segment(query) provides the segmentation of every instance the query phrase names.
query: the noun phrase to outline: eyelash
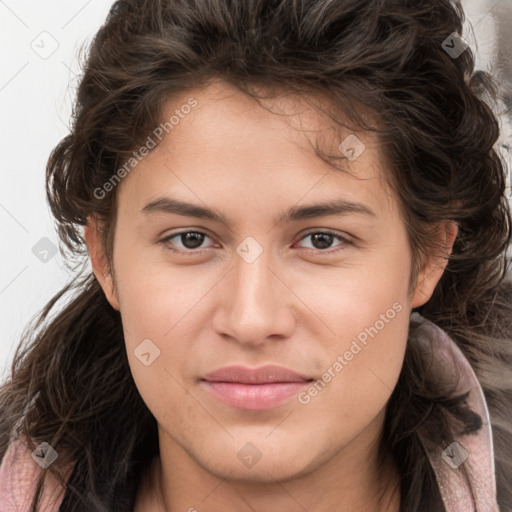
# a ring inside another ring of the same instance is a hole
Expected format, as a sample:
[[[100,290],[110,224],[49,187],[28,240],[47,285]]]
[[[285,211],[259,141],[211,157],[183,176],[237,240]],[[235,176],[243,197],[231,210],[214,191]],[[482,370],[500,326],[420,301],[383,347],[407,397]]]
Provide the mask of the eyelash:
[[[189,233],[197,233],[210,238],[208,234],[197,230],[185,230],[166,237],[160,241],[166,249],[174,253],[186,256],[196,256],[208,251],[210,249],[200,249],[196,250],[192,249],[188,250],[180,250],[170,247],[167,243],[171,240],[180,236],[181,235]],[[321,230],[319,231],[313,231],[304,235],[299,241],[301,241],[309,236],[316,234],[324,234],[331,235],[340,241],[338,248],[333,250],[309,249],[321,254],[332,254],[344,249],[344,246],[353,244],[350,240],[340,235],[329,230]]]

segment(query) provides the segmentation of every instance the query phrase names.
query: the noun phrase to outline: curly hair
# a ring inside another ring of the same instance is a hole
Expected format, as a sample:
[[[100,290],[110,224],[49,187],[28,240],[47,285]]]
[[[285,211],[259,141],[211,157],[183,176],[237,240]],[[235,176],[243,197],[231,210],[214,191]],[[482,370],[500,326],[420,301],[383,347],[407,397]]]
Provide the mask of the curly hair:
[[[482,386],[488,404],[494,440],[498,502],[502,511],[512,511],[512,285],[508,271],[507,249],[512,239],[510,206],[505,197],[506,167],[495,148],[500,128],[491,103],[497,99],[499,84],[488,72],[476,71],[471,47],[454,58],[442,45],[448,36],[462,33],[464,12],[460,3],[438,0],[117,0],[87,51],[75,104],[71,131],[53,150],[47,164],[47,197],[58,228],[62,250],[73,263],[76,277],[53,298],[23,334],[13,361],[9,380],[0,389],[0,458],[14,436],[25,435],[33,448],[44,439],[59,452],[59,459],[49,468],[67,489],[60,511],[92,510],[102,512],[132,510],[141,476],[158,450],[157,423],[138,392],[127,361],[120,314],[110,306],[89,267],[82,229],[92,213],[102,220],[103,243],[111,262],[116,215],[116,191],[100,198],[97,192],[161,121],[163,104],[184,89],[207,86],[213,79],[222,78],[258,100],[262,90],[321,97],[328,101],[324,113],[336,122],[377,133],[390,170],[387,180],[398,198],[413,257],[412,287],[427,250],[433,247],[432,226],[445,219],[455,221],[459,229],[448,265],[429,302],[414,310],[446,331],[466,355]],[[381,451],[390,451],[400,471],[401,512],[444,511],[435,477],[418,438],[419,426],[434,439],[445,438],[451,424],[475,420],[462,412],[464,396],[454,399],[438,386],[412,343],[408,343],[400,377],[388,403]],[[72,461],[76,466],[67,484],[57,470]],[[337,157],[315,148],[319,156],[335,166]],[[40,493],[35,494],[31,507],[36,512]],[[38,488],[41,492],[47,472],[42,473]]]

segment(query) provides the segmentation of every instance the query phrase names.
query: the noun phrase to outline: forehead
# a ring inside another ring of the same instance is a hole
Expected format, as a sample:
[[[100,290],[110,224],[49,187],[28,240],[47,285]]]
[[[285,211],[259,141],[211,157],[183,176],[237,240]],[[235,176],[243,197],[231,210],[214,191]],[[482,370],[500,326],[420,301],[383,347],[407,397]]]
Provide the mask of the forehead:
[[[257,148],[257,141],[266,142],[258,148],[264,152],[267,146],[295,144],[297,148],[312,150],[316,144],[335,161],[347,160],[346,153],[340,152],[340,144],[349,136],[354,137],[358,133],[349,127],[350,123],[339,108],[334,114],[335,106],[326,99],[325,95],[293,93],[287,90],[260,86],[250,88],[259,95],[256,99],[228,82],[219,79],[200,89],[191,89],[179,93],[165,104],[162,110],[162,117],[164,121],[169,119],[193,98],[198,104],[179,122],[192,129],[197,128],[196,136],[201,138],[201,142],[207,143],[211,141],[216,147],[223,133],[231,135],[231,141],[235,135],[237,139],[245,138],[253,148]],[[172,131],[177,145],[189,136],[189,130],[176,126]],[[370,132],[359,133],[359,137],[374,146],[379,144],[377,137]],[[366,156],[366,163],[375,163],[379,156],[376,152],[371,151]]]
[[[259,102],[226,82],[217,81],[204,88],[190,89],[175,95],[164,104],[161,113],[162,123],[167,123],[168,131],[156,148],[151,150],[137,166],[136,170],[121,183],[129,197],[130,204],[137,205],[177,188],[187,195],[211,197],[213,190],[219,200],[240,199],[240,191],[247,198],[267,198],[267,202],[288,198],[296,201],[303,197],[312,201],[328,196],[331,200],[338,190],[342,195],[366,199],[385,208],[394,208],[394,201],[385,179],[387,171],[379,139],[371,132],[355,132],[330,120],[328,106],[321,98],[292,95],[274,91]],[[329,163],[322,160],[316,152],[316,148],[329,156]],[[327,115],[319,112],[315,105],[327,111]]]

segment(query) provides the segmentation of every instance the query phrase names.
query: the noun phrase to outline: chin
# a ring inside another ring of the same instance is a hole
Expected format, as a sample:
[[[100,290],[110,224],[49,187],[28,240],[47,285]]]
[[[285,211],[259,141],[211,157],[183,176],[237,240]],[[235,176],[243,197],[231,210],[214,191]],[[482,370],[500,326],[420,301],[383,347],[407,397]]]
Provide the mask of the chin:
[[[288,446],[282,444],[270,446],[262,437],[261,441],[255,440],[251,442],[232,442],[237,448],[231,447],[219,446],[217,451],[208,453],[201,452],[196,459],[197,463],[210,473],[221,479],[227,478],[231,481],[266,484],[272,484],[277,480],[282,482],[304,476],[315,470],[322,463],[320,454],[308,454],[304,452],[304,442],[290,444],[290,439],[287,440]]]

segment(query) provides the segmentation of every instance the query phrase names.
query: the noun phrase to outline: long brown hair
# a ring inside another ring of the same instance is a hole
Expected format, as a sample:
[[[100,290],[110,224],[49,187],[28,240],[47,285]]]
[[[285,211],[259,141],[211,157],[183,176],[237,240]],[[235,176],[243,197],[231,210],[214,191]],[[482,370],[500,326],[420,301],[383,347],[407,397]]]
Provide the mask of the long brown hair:
[[[506,251],[512,238],[510,208],[505,196],[505,165],[494,149],[500,129],[491,104],[499,96],[498,83],[491,75],[474,69],[474,57],[470,47],[457,56],[448,54],[442,42],[454,33],[461,34],[465,15],[460,4],[443,0],[165,0],[124,0],[116,2],[88,50],[76,100],[70,133],[52,150],[47,167],[47,194],[66,256],[75,264],[76,278],[55,295],[23,336],[14,359],[9,380],[0,389],[0,458],[14,437],[25,435],[33,448],[47,440],[60,456],[48,470],[60,478],[59,468],[70,462],[75,464],[60,511],[132,511],[142,473],[158,450],[157,423],[138,393],[128,365],[120,316],[108,303],[88,264],[82,229],[92,213],[102,220],[104,245],[111,259],[116,207],[116,187],[107,194],[98,193],[161,122],[161,105],[175,94],[221,77],[257,99],[257,88],[323,96],[333,108],[324,112],[337,123],[339,113],[355,127],[377,132],[391,170],[388,179],[400,202],[413,256],[413,283],[426,250],[432,246],[431,226],[444,219],[454,220],[460,229],[448,265],[430,300],[416,311],[445,330],[457,342],[475,370],[488,402],[494,438],[498,500],[502,511],[512,511],[512,285],[508,276]],[[464,421],[462,396],[454,399],[438,388],[413,343],[408,343],[401,375],[388,404],[381,451],[392,455],[400,471],[401,512],[443,511],[438,486],[416,432],[420,424],[435,439],[447,434],[438,427]],[[336,157],[317,150],[320,156],[334,165]],[[32,512],[37,512],[38,492],[32,502]],[[38,486],[40,491],[48,474],[44,471]]]

